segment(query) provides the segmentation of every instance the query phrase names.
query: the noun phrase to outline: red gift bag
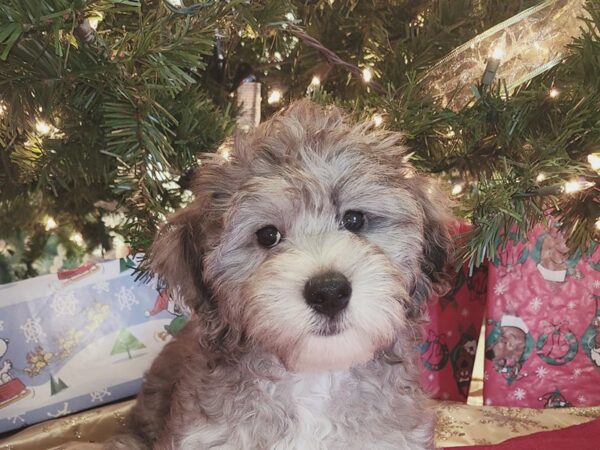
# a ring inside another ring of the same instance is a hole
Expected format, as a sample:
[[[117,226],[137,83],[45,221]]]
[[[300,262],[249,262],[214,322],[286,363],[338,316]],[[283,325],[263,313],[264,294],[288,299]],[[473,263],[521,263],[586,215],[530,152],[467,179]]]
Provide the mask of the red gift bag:
[[[478,339],[484,314],[487,289],[487,266],[476,269],[471,276],[466,265],[455,275],[452,289],[445,296],[432,298],[428,306],[424,338],[419,347],[419,362],[421,369],[421,386],[434,398],[458,401],[466,401],[473,370]],[[455,234],[462,233],[470,229],[467,224],[459,224]]]

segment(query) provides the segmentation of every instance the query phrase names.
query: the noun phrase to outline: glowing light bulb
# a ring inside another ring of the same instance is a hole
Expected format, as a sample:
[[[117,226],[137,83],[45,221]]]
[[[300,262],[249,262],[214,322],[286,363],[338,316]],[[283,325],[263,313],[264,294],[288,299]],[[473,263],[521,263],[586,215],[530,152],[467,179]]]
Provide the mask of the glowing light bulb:
[[[7,108],[6,107],[4,103],[0,103],[0,117],[4,116],[4,112],[5,113]]]
[[[96,30],[100,21],[104,18],[103,17],[101,14],[97,14],[89,17],[87,19],[90,26],[93,30]],[[182,6],[180,5],[173,5],[176,6]]]
[[[585,180],[570,180],[572,181],[565,182],[563,186],[563,191],[568,194],[577,192],[593,187],[595,183]]]
[[[462,193],[464,189],[464,183],[460,182],[453,184],[451,191],[452,195],[458,195]]]
[[[600,230],[600,218],[596,220],[595,225],[596,229]]]
[[[372,120],[376,128],[382,125],[384,121],[383,117],[381,114],[377,113],[373,115]]]
[[[50,125],[44,121],[41,120],[36,122],[36,131],[42,135],[46,135],[50,133],[51,129]]]
[[[455,132],[451,127],[450,129],[446,135],[447,138],[451,138],[455,137],[456,133]]]
[[[55,220],[51,217],[49,217],[46,221],[46,225],[45,227],[46,231],[48,231],[57,228],[57,224]]]
[[[560,91],[558,89],[554,88],[552,88],[549,92],[549,97],[555,99],[553,98],[557,98],[560,94]]]
[[[285,16],[287,20],[291,22],[295,21],[295,14],[294,16],[293,12],[287,12]]]
[[[362,72],[362,77],[364,81],[364,82],[369,83],[372,79],[373,76],[372,71],[369,67],[365,68],[364,68]]]
[[[83,239],[82,235],[80,233],[76,232],[71,235],[69,239],[78,245],[83,245],[84,242]]]
[[[220,153],[220,154],[222,157],[224,159],[228,161],[231,159],[230,150],[228,149],[223,149]]]
[[[492,57],[492,58],[497,59],[502,59],[504,55],[504,51],[503,47],[499,46],[498,46],[493,50]]]
[[[319,76],[315,75],[312,78],[310,85],[310,87],[315,88],[321,85],[321,80]]]
[[[537,175],[536,180],[539,184],[540,183],[544,181],[547,177],[545,173],[541,172]]]
[[[593,170],[600,170],[600,152],[596,153],[592,153],[587,156],[587,160],[591,166]]]
[[[279,103],[281,101],[282,97],[282,92],[278,89],[273,89],[270,93],[267,100],[270,105],[275,105]]]

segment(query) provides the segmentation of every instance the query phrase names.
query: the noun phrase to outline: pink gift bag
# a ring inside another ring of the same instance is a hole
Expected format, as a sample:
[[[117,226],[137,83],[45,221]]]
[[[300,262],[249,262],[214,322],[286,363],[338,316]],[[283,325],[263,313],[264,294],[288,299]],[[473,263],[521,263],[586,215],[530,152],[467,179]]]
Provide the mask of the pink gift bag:
[[[489,268],[484,391],[484,404],[541,408],[600,405],[600,246],[594,243],[587,252],[570,255],[563,238],[556,230],[537,226],[528,236],[526,242],[511,242]]]

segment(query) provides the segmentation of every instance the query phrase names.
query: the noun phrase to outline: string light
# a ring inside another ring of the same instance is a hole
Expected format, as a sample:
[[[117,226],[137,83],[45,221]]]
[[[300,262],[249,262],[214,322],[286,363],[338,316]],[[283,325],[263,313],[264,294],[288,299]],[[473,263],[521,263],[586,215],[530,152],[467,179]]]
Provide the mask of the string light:
[[[4,103],[0,102],[0,117],[4,116],[4,112],[5,113],[7,108],[6,107]]]
[[[55,220],[51,217],[48,217],[47,221],[46,219],[46,223],[45,227],[46,231],[49,231],[53,229],[57,228],[57,224]]]
[[[549,96],[554,99],[558,97],[560,95],[560,91],[558,89],[554,88],[552,88],[549,92]]]
[[[593,170],[600,170],[600,152],[596,153],[588,154],[587,159]]]
[[[89,24],[92,29],[95,30],[97,29],[99,23],[103,18],[102,14],[98,13],[97,15],[94,15],[87,18]],[[180,5],[174,5],[177,6],[182,6]]]
[[[44,121],[41,120],[36,122],[36,129],[38,133],[42,135],[46,135],[50,133],[51,129],[50,125]]]
[[[453,185],[451,191],[452,195],[456,196],[462,193],[464,189],[465,185],[464,182],[460,181],[453,183]]]
[[[382,125],[384,121],[382,114],[377,113],[373,115],[372,120],[374,124],[375,127],[378,127]]]
[[[537,175],[536,180],[539,184],[540,183],[544,181],[547,177],[545,173],[541,172]]]
[[[499,60],[503,58],[504,54],[504,50],[501,46],[497,46],[494,50],[492,54],[492,58]]]
[[[231,158],[231,148],[232,142],[228,140],[225,140],[217,149],[217,154],[219,154],[224,160],[229,161]]]
[[[595,225],[596,229],[600,230],[600,218],[596,220]]]
[[[315,88],[319,87],[321,83],[321,80],[319,76],[315,75],[312,78],[311,82],[309,87],[314,89]]]
[[[365,83],[369,83],[372,79],[373,75],[371,69],[368,67],[367,67],[363,69],[362,73],[362,77]]]
[[[487,87],[491,86],[500,65],[502,57],[504,56],[504,51],[501,46],[497,46],[493,51],[491,56],[488,58],[487,62],[481,82],[482,85]]]
[[[270,105],[274,105],[279,104],[282,98],[282,92],[278,89],[273,89],[270,93],[267,101]]]
[[[69,239],[78,245],[83,245],[84,242],[83,239],[82,235],[80,233],[76,232],[71,235]]]
[[[585,180],[570,180],[572,181],[565,182],[563,186],[563,192],[570,194],[570,193],[574,193],[593,187],[595,183]]]
[[[451,127],[446,135],[447,138],[451,138],[455,137],[456,133],[455,132]]]

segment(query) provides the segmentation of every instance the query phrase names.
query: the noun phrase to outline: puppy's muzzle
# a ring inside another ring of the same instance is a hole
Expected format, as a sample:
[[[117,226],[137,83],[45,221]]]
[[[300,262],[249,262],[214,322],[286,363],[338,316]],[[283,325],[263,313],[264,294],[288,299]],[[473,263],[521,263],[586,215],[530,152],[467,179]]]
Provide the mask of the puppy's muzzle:
[[[316,311],[333,319],[339,313],[346,308],[350,300],[352,290],[351,285],[347,278],[342,274],[338,272],[327,272],[315,276],[308,280],[305,285],[303,294],[308,305]]]

